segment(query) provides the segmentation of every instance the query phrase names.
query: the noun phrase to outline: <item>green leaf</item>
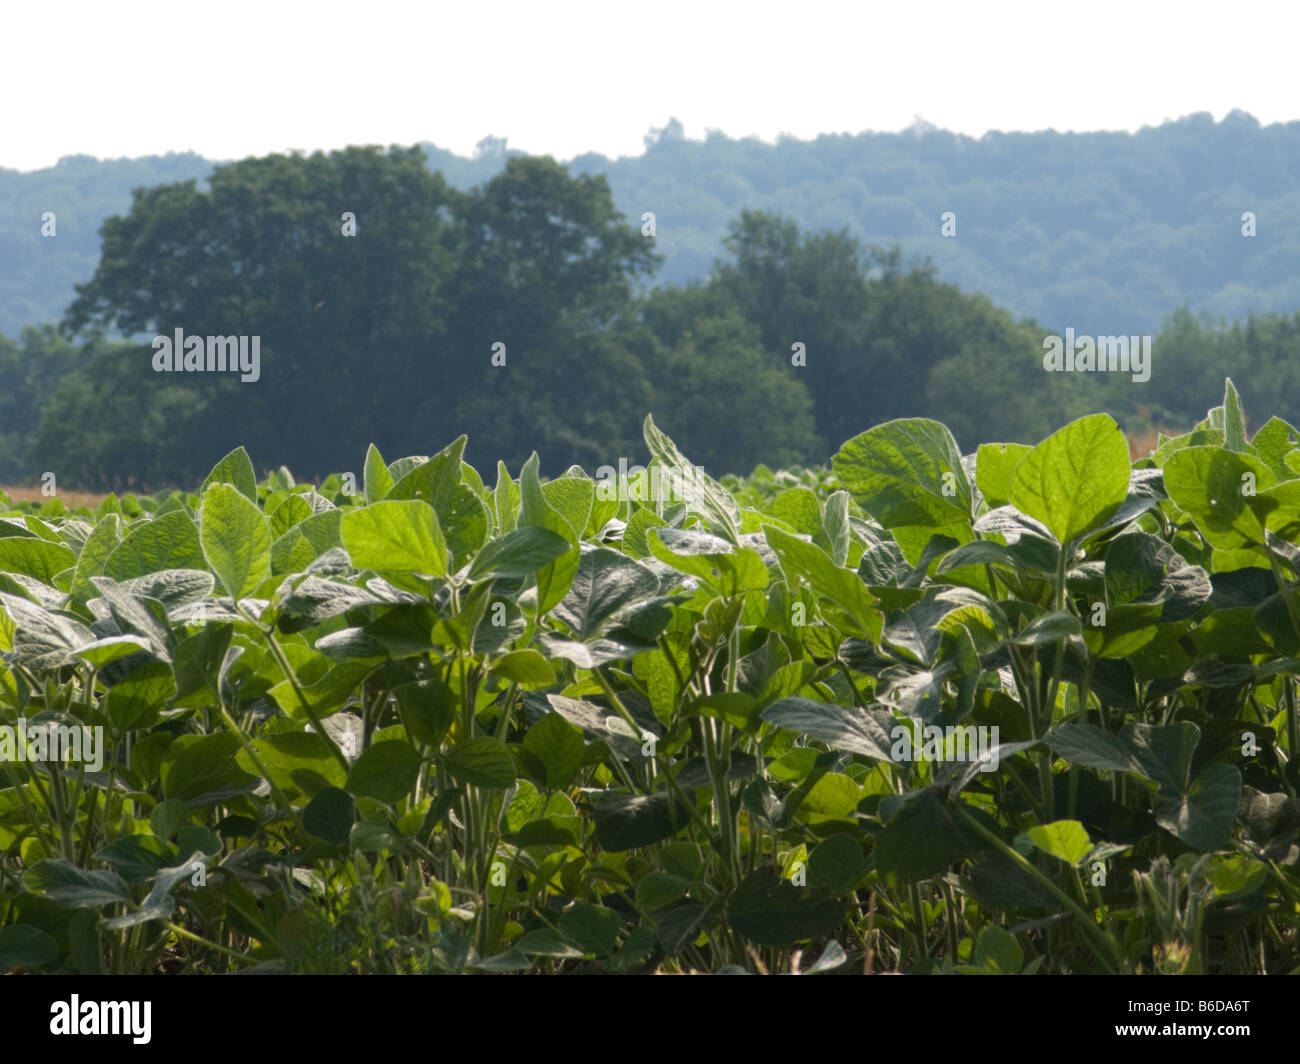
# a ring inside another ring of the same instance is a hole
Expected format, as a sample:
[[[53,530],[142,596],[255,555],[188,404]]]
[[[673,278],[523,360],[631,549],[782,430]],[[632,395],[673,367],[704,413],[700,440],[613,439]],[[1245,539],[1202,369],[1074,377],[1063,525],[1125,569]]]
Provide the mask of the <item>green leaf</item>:
[[[1241,773],[1235,765],[1220,763],[1210,765],[1200,773],[1184,795],[1164,797],[1156,804],[1155,817],[1157,823],[1191,847],[1204,852],[1223,849],[1228,846],[1242,789]]]
[[[1029,840],[1040,850],[1075,867],[1092,851],[1092,843],[1082,824],[1075,820],[1059,820],[1048,824],[1031,827],[1025,833]]]
[[[292,731],[279,733],[256,735],[250,743],[263,767],[270,775],[270,780],[291,798],[300,793],[309,797],[330,786],[340,787],[346,782],[344,770],[323,738],[314,732]],[[259,771],[246,752],[241,750],[236,758],[245,770],[255,774]]]
[[[647,533],[647,543],[653,555],[666,564],[703,582],[721,595],[731,597],[748,590],[758,590],[768,586],[769,572],[757,551],[747,547],[734,549],[723,539],[695,529],[689,530],[655,527]]]
[[[547,503],[560,514],[569,526],[577,533],[583,532],[587,525],[593,505],[595,490],[595,483],[585,476],[566,475],[542,485],[542,493]]]
[[[1024,960],[1023,952],[1014,936],[1004,929],[991,923],[983,929],[976,943],[974,960],[977,967],[1004,975],[1015,975],[1020,973]]]
[[[99,520],[81,548],[78,558],[70,594],[75,598],[93,597],[94,591],[90,578],[103,574],[107,560],[121,539],[121,517],[115,513],[108,513]]]
[[[690,819],[690,810],[666,792],[646,796],[612,792],[606,792],[597,802],[594,815],[597,836],[603,848],[611,852],[620,852],[653,844],[669,837],[685,826]]]
[[[1234,453],[1215,446],[1190,446],[1170,455],[1163,468],[1165,489],[1172,500],[1192,517],[1205,540],[1219,550],[1232,550],[1264,541],[1263,523],[1251,504],[1261,491],[1273,486],[1276,478],[1264,463],[1247,454]],[[1249,490],[1255,492],[1255,498],[1245,493]]]
[[[692,880],[679,875],[666,872],[651,872],[643,876],[637,883],[635,896],[638,907],[646,911],[665,908],[674,903],[684,896],[692,884]]]
[[[523,747],[539,759],[545,770],[544,784],[550,789],[560,789],[567,786],[585,759],[586,746],[581,730],[557,713],[547,713],[530,728],[523,741]]]
[[[404,720],[411,736],[419,742],[435,747],[439,746],[452,725],[459,702],[457,694],[436,675],[424,680],[401,683],[393,688],[393,693],[397,696]]]
[[[364,467],[364,491],[366,502],[372,504],[384,499],[392,489],[395,483],[377,447],[372,442],[368,447]]]
[[[196,569],[205,570],[209,568],[196,526],[187,513],[177,510],[150,520],[143,520],[129,528],[120,543],[114,548],[104,564],[104,575],[119,581],[140,577],[166,569]]]
[[[1142,767],[1143,774],[1158,784],[1161,791],[1181,795],[1186,792],[1193,756],[1200,739],[1200,729],[1192,722],[1179,722],[1171,725],[1159,726],[1129,721],[1122,730],[1120,735],[1132,749]]]
[[[525,690],[532,690],[552,686],[555,681],[555,671],[544,656],[538,650],[527,648],[503,655],[494,662],[490,671],[496,675],[516,683]]]
[[[130,900],[127,885],[117,873],[106,871],[88,871],[80,868],[65,858],[40,860],[23,875],[23,885],[33,893],[45,895],[62,907],[70,909],[93,908]]]
[[[904,883],[911,883],[937,876],[967,853],[967,841],[947,810],[932,793],[927,791],[906,805],[877,838],[875,846],[876,868],[881,876]]]
[[[828,554],[815,544],[801,540],[771,525],[764,527],[765,538],[777,557],[788,584],[793,587],[802,579],[818,597],[828,599],[841,609],[852,626],[846,633],[879,645],[883,621],[881,614],[873,605],[874,601],[857,572],[838,566]]]
[[[820,741],[833,749],[859,754],[877,760],[891,762],[891,730],[894,719],[886,712],[819,702],[798,696],[779,699],[761,712],[761,718],[774,726],[800,732]]]
[[[541,527],[526,527],[516,529],[490,541],[475,557],[468,572],[468,580],[475,581],[500,577],[528,576],[570,551],[571,543],[565,537]]]
[[[1013,443],[988,443],[978,446],[976,461],[976,483],[990,509],[1006,505],[1010,502],[1012,479],[1017,466],[1033,448],[1028,445]]]
[[[357,568],[379,571],[407,572],[437,577],[447,574],[447,547],[433,506],[423,500],[379,501],[362,509],[347,510],[342,516],[341,533],[342,543]]]
[[[1241,854],[1224,854],[1211,857],[1206,870],[1206,877],[1213,886],[1216,897],[1225,900],[1243,898],[1257,891],[1267,880],[1268,869],[1264,863]]]
[[[515,943],[513,948],[528,956],[542,956],[560,959],[580,959],[584,954],[557,931],[546,927],[523,934]]]
[[[246,498],[255,504],[258,502],[257,479],[253,465],[245,448],[241,446],[229,453],[215,465],[201,485],[199,495],[204,496],[211,485],[221,483],[233,486]]]
[[[0,930],[0,971],[7,972],[17,968],[38,968],[57,958],[61,951],[55,939],[43,930],[24,924],[13,924]]]
[[[505,790],[514,785],[516,779],[514,762],[505,746],[495,739],[485,736],[479,736],[462,742],[442,755],[443,764],[447,772],[460,782],[488,789]]]
[[[557,922],[558,931],[586,954],[606,958],[614,952],[621,921],[617,913],[610,909],[597,905],[579,903],[562,912]]]
[[[150,815],[150,825],[154,835],[160,840],[166,843],[183,826],[190,820],[187,805],[179,799],[167,799],[157,804]]]
[[[235,487],[224,483],[214,483],[204,492],[200,513],[200,537],[204,555],[211,569],[219,578],[230,595],[237,601],[255,591],[270,574],[270,556],[272,541],[268,522],[261,510]]]
[[[1244,452],[1248,450],[1244,417],[1238,393],[1230,377],[1225,379],[1225,395],[1223,405],[1223,414],[1224,446],[1227,450],[1235,452]]]
[[[77,555],[68,547],[42,539],[17,536],[0,537],[0,572],[20,573],[52,586],[56,574],[77,565]]]
[[[844,443],[833,459],[832,466],[836,476],[862,508],[887,528],[916,525],[937,528],[969,521],[971,508],[970,486],[962,466],[960,450],[947,427],[928,418],[897,419],[875,427]]]
[[[867,870],[868,863],[859,844],[849,834],[837,833],[830,836],[815,847],[808,858],[808,870],[814,877],[822,882],[835,894],[845,893],[853,887]]]
[[[463,452],[467,438],[462,435],[427,461],[414,460],[415,464],[406,471],[399,474],[396,462],[389,469],[396,482],[385,498],[389,500],[421,500],[430,504],[437,513],[440,523],[446,525],[461,481]]]
[[[1099,414],[1081,418],[1062,428],[1032,449],[1017,466],[1011,482],[1010,503],[1023,513],[1043,523],[1061,544],[1067,544],[1117,511],[1128,495],[1130,468],[1127,439],[1111,416]]]
[[[519,487],[510,476],[505,463],[499,461],[497,469],[497,482],[494,492],[494,500],[498,531],[503,534],[516,528],[519,514],[521,497]]]
[[[655,425],[652,416],[648,414],[643,424],[643,436],[650,454],[670,477],[680,493],[687,509],[700,515],[710,523],[713,532],[735,545],[740,544],[740,516],[739,505],[730,493],[700,468],[695,466],[684,457],[670,438]]]
[[[765,870],[756,870],[745,877],[733,893],[728,904],[728,917],[731,927],[750,941],[760,945],[783,946],[823,936],[831,932],[844,918],[844,905],[840,902],[808,896],[798,888]]]
[[[396,803],[405,798],[415,786],[421,762],[420,753],[408,743],[398,740],[386,740],[374,744],[367,748],[352,766],[346,781],[347,790],[357,796],[368,797],[387,803]]]
[[[326,841],[342,845],[347,843],[355,816],[355,809],[352,797],[345,791],[336,787],[326,787],[318,792],[303,811],[303,826],[307,832]]]
[[[537,573],[537,611],[539,615],[549,612],[567,593],[579,565],[580,557],[577,534],[559,512],[546,501],[538,477],[538,458],[535,452],[524,465],[520,479],[522,507],[519,517],[519,525],[542,528],[563,537],[570,545],[569,551],[541,568]]]
[[[123,836],[97,850],[93,859],[113,864],[115,870],[129,882],[136,883],[150,879],[161,869],[168,866],[174,858],[168,846],[154,835],[140,835]]]
[[[1071,764],[1102,770],[1143,773],[1143,768],[1130,746],[1122,739],[1091,725],[1067,723],[1055,727],[1046,734],[1045,741],[1052,750]]]
[[[608,621],[623,607],[646,599],[658,592],[659,578],[643,565],[617,551],[583,544],[579,564],[566,597],[554,609],[553,616],[570,626],[581,640],[587,640],[600,632]]]

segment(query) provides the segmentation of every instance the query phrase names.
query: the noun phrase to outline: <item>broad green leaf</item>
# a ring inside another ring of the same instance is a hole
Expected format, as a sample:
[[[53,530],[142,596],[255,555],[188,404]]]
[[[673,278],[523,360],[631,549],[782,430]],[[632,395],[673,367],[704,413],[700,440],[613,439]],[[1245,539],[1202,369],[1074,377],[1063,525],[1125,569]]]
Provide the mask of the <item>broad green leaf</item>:
[[[1131,721],[1121,730],[1121,736],[1133,751],[1142,767],[1143,774],[1158,784],[1161,791],[1180,795],[1186,792],[1194,753],[1200,739],[1200,729],[1194,724],[1186,721],[1160,726]]]
[[[257,505],[241,494],[237,488],[225,483],[214,483],[204,492],[200,514],[200,537],[205,558],[228,592],[237,602],[255,591],[270,574],[270,555],[272,542],[268,521]]]
[[[1276,478],[1264,463],[1250,455],[1235,453],[1214,446],[1191,446],[1173,453],[1164,465],[1164,486],[1170,498],[1193,518],[1200,533],[1215,549],[1230,550],[1264,542],[1263,523],[1251,504],[1262,490],[1273,486]]]
[[[586,746],[581,730],[557,713],[546,713],[530,728],[523,741],[523,748],[538,758],[545,770],[544,785],[551,789],[560,789],[567,786],[584,761]]]
[[[35,927],[19,923],[0,929],[0,972],[8,972],[18,968],[38,968],[56,959],[61,951],[55,939],[46,932]]]
[[[336,787],[327,787],[316,793],[303,812],[303,826],[310,834],[327,841],[342,845],[347,843],[355,817],[354,800],[346,791]]]
[[[727,909],[729,922],[733,929],[758,945],[783,946],[827,935],[844,917],[845,911],[843,902],[812,897],[766,870],[756,870],[743,879],[730,898]]]
[[[406,572],[436,577],[446,576],[447,570],[447,549],[437,517],[431,505],[423,500],[394,500],[375,503],[364,508],[347,511],[342,515],[341,532],[342,543],[357,568],[379,571]]]
[[[1059,820],[1048,824],[1031,827],[1025,833],[1030,841],[1040,850],[1068,864],[1076,866],[1092,851],[1092,843],[1087,832],[1078,820]]]
[[[809,855],[808,870],[817,879],[823,883],[835,894],[845,893],[853,887],[867,870],[868,864],[859,843],[848,834],[837,833],[830,836],[815,847]]]
[[[99,519],[83,545],[79,554],[71,588],[73,598],[93,597],[95,593],[90,581],[93,576],[103,575],[109,557],[122,538],[120,516],[115,513],[109,513]]]
[[[570,551],[572,543],[563,536],[541,527],[525,527],[513,530],[489,541],[475,557],[468,572],[468,580],[475,581],[500,577],[530,576],[546,565]]]
[[[1111,515],[1125,502],[1131,477],[1127,440],[1114,419],[1104,413],[1080,418],[1056,432],[1032,449],[1017,466],[1011,482],[1010,501],[1017,509],[1045,525],[1060,543],[1067,544]]]
[[[1006,505],[1010,502],[1012,480],[1016,467],[1033,448],[1028,445],[1012,443],[989,443],[978,446],[976,461],[976,484],[989,507],[994,508]]]
[[[516,778],[514,762],[505,746],[495,739],[485,736],[479,736],[462,742],[442,755],[442,762],[447,772],[460,782],[487,789],[505,790],[514,785]]]
[[[68,547],[42,539],[14,536],[0,538],[0,572],[24,574],[51,586],[56,574],[77,565],[77,555]]]
[[[147,575],[165,569],[209,569],[197,527],[184,511],[174,511],[151,520],[143,520],[129,528],[121,541],[112,551],[103,567],[103,574],[119,581]]]
[[[847,441],[834,456],[832,466],[837,477],[859,505],[886,528],[910,525],[936,527],[969,522],[971,509],[970,485],[963,470],[960,453],[950,431],[939,422],[921,418],[895,420],[879,425]]]
[[[653,844],[669,837],[686,826],[690,818],[690,811],[678,800],[666,792],[650,795],[632,795],[614,792],[607,792],[597,800],[594,814],[597,837],[605,851],[621,852]]]
[[[937,876],[967,853],[969,844],[947,810],[931,792],[927,791],[910,803],[888,824],[875,843],[876,869],[883,877],[905,883],[911,883]]]
[[[803,697],[787,697],[773,703],[760,713],[762,719],[775,726],[806,734],[832,748],[878,760],[893,762],[890,752],[893,718],[886,712],[819,702]]]
[[[1015,975],[1020,973],[1024,960],[1023,951],[1013,935],[997,925],[991,924],[983,929],[976,943],[974,958],[975,964],[980,969],[990,970],[1003,975]]]
[[[768,585],[769,572],[757,551],[747,547],[734,549],[723,539],[695,529],[687,530],[657,527],[649,530],[646,541],[653,556],[675,569],[702,581],[720,595],[731,597],[744,591],[761,589]]]
[[[408,743],[398,740],[385,740],[373,744],[365,750],[352,766],[346,781],[346,789],[354,795],[371,798],[390,804],[403,800],[414,787],[418,777],[421,759],[418,751]]]
[[[93,908],[130,900],[127,885],[115,872],[83,870],[65,858],[40,860],[23,875],[23,885],[33,893],[47,896],[61,906],[70,909]]]
[[[879,644],[883,620],[861,578],[856,572],[836,565],[831,557],[816,544],[804,541],[769,525],[763,529],[767,543],[777,555],[782,570],[791,586],[802,579],[819,598],[828,599],[841,609],[853,627],[846,633]]]
[[[1102,770],[1143,773],[1143,767],[1131,747],[1121,737],[1111,734],[1091,725],[1067,723],[1055,727],[1046,734],[1045,741],[1052,750],[1071,764]]]
[[[1189,846],[1202,852],[1224,849],[1229,843],[1242,788],[1241,771],[1234,765],[1220,763],[1209,766],[1197,776],[1185,794],[1162,798],[1157,804],[1155,815],[1157,822]]]
[[[567,595],[554,609],[553,616],[570,626],[581,641],[595,636],[620,609],[653,596],[658,590],[659,580],[649,569],[618,551],[583,544],[578,567]]]
[[[613,953],[621,923],[618,913],[603,906],[579,903],[570,907],[561,914],[557,922],[558,931],[586,954],[598,957],[607,957]]]
[[[246,498],[255,504],[258,502],[257,479],[253,465],[245,448],[241,446],[230,452],[215,465],[201,485],[199,495],[204,496],[211,485],[221,483],[233,486]]]

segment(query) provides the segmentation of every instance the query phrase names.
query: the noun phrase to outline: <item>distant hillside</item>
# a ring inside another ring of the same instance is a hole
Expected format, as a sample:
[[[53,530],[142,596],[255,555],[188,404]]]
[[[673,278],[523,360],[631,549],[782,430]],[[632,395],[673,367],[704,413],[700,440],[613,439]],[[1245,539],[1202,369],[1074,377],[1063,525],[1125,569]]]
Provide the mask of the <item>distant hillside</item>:
[[[644,155],[613,160],[592,153],[570,161],[572,172],[607,174],[616,204],[637,227],[644,211],[655,213],[658,250],[667,257],[659,279],[677,284],[705,275],[720,252],[726,225],[746,207],[782,211],[807,230],[846,228],[867,243],[899,244],[908,256],[927,256],[937,265],[940,278],[1050,327],[1097,333],[1154,332],[1165,315],[1185,304],[1224,317],[1300,308],[1300,122],[1262,127],[1250,116],[1236,111],[1217,124],[1204,113],[1131,134],[991,133],[977,140],[921,126],[897,134],[824,135],[811,142],[784,138],[775,145],[711,134],[704,140],[686,140],[677,121],[647,137]],[[132,188],[207,176],[214,164],[192,153],[99,162],[83,155],[63,158],[55,167],[27,174],[0,169],[0,333],[16,336],[24,326],[59,319],[77,284],[91,277],[99,255],[98,227],[107,216],[128,210]],[[425,143],[430,165],[460,189],[485,181],[499,170],[507,153],[505,141],[486,139],[470,160]],[[43,211],[57,212],[57,238],[39,235]],[[956,237],[940,236],[941,215],[956,214]],[[1242,213],[1256,217],[1257,236],[1242,236]]]

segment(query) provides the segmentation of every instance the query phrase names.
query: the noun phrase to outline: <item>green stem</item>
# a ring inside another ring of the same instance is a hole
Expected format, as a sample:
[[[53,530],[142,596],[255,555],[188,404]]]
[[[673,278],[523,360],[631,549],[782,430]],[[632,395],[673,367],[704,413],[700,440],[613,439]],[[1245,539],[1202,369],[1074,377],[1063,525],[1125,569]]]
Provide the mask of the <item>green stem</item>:
[[[1090,946],[1109,974],[1116,974],[1114,963],[1108,954],[1112,947],[1095,921],[1084,912],[1075,901],[1033,865],[996,835],[987,829],[958,806],[954,806],[953,811],[962,822],[984,838],[1005,857],[1047,890],[1080,920],[1087,935]]]

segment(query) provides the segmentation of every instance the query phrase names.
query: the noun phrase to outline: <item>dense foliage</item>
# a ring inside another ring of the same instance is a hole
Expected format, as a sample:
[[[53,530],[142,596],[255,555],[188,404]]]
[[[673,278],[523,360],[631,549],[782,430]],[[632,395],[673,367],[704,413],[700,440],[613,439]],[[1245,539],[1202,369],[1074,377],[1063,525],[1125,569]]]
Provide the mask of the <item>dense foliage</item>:
[[[652,470],[615,487],[576,468],[543,483],[532,455],[516,477],[499,463],[492,488],[464,458],[463,436],[436,455],[386,462],[372,446],[362,472],[299,485],[282,469],[259,482],[242,448],[223,458],[197,491],[108,498],[96,511],[67,512],[59,501],[8,508],[0,522],[0,711],[4,721],[103,727],[108,748],[102,765],[0,762],[0,966],[40,971],[534,971],[1289,972],[1300,966],[1300,815],[1296,667],[1300,644],[1300,430],[1273,418],[1249,439],[1232,383],[1221,407],[1132,466],[1120,428],[1104,413],[1075,420],[1033,447],[992,443],[964,456],[942,423],[898,418],[848,439],[828,470],[796,470],[715,481],[697,471],[649,417],[643,427]],[[971,727],[992,745],[930,747],[929,730]]]

